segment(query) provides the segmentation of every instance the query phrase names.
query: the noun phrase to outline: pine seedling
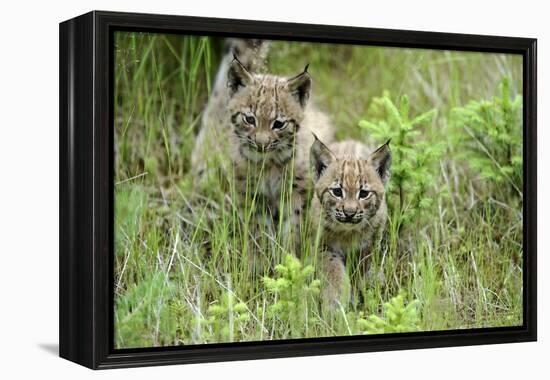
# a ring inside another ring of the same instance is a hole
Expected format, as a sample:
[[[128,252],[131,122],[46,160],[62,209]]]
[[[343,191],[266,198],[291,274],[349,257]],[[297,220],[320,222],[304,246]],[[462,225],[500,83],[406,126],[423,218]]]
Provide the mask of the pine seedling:
[[[199,322],[205,327],[205,336],[213,342],[228,342],[239,341],[246,325],[250,318],[250,314],[246,306],[243,302],[236,302],[235,295],[231,292],[226,292],[222,298],[208,307],[205,318]]]
[[[367,137],[376,141],[384,141],[391,139],[390,147],[393,156],[389,189],[387,196],[390,215],[394,215],[394,221],[400,230],[402,225],[406,225],[418,220],[429,211],[433,203],[432,191],[436,190],[439,192],[443,189],[435,189],[438,162],[444,151],[444,145],[428,134],[422,134],[422,128],[432,121],[436,114],[435,108],[413,117],[410,114],[410,107],[408,97],[404,95],[399,100],[399,105],[394,104],[390,96],[386,91],[382,96],[374,99],[369,112],[373,117],[369,120],[361,120],[358,125],[367,133]]]
[[[470,101],[465,107],[453,108],[452,115],[455,127],[465,133],[467,137],[465,141],[466,150],[460,155],[485,181],[494,183],[496,188],[502,188],[502,184],[507,184],[512,193],[520,197],[522,193],[523,164],[522,155],[522,99],[520,95],[512,96],[508,78],[503,78],[499,87],[499,95],[487,100]]]
[[[295,338],[303,336],[305,324],[303,322],[306,318],[305,314],[308,304],[308,300],[311,304],[312,297],[319,293],[320,281],[313,278],[314,268],[310,265],[303,267],[300,261],[292,255],[288,254],[283,257],[283,263],[275,266],[276,278],[264,277],[263,279],[266,290],[274,296],[273,302],[268,308],[268,312],[270,317],[284,323],[288,323],[290,330],[291,336]]]
[[[358,317],[356,325],[359,331],[365,334],[375,334],[394,333],[419,331],[419,319],[417,309],[419,302],[418,300],[414,300],[405,305],[404,296],[402,293],[397,296],[392,298],[389,302],[384,303],[383,308],[383,316],[370,315],[366,318]]]

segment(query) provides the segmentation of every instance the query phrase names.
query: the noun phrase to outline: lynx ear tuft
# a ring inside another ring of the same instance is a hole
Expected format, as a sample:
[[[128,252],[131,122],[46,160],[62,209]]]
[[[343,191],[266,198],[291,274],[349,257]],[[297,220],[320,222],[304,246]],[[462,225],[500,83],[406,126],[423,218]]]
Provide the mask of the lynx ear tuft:
[[[227,75],[227,86],[230,92],[231,97],[241,89],[249,85],[253,82],[253,77],[240,62],[235,54],[233,56],[234,58],[230,64]]]
[[[389,139],[386,143],[377,149],[369,156],[368,161],[374,168],[381,179],[384,185],[386,185],[391,175],[390,171],[391,167],[392,155],[389,146],[391,139]]]
[[[315,140],[310,149],[310,165],[312,169],[314,176],[315,181],[317,181],[323,173],[328,166],[336,159],[334,155],[327,146],[320,141],[314,133]]]
[[[310,97],[311,87],[312,83],[310,74],[307,71],[309,65],[308,63],[305,67],[303,72],[292,78],[288,79],[287,83],[289,90],[293,96],[299,103],[304,109]]]

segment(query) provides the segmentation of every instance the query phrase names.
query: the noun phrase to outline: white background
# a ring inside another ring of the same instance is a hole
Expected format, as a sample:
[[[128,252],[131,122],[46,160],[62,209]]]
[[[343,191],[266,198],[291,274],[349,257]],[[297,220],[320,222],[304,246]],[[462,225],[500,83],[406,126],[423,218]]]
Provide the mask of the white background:
[[[388,1],[350,1],[346,0],[305,2],[296,0],[261,1],[227,0],[217,3],[213,0],[169,1],[162,0],[35,2],[17,0],[4,2],[1,10],[0,79],[1,100],[0,105],[0,222],[0,377],[4,379],[41,377],[82,379],[93,377],[131,379],[192,378],[309,378],[462,379],[550,378],[549,334],[548,316],[549,282],[545,277],[549,270],[545,255],[550,246],[548,230],[549,192],[550,149],[543,145],[550,137],[544,121],[548,121],[549,91],[550,12],[544,8],[546,1],[416,0]],[[418,30],[535,37],[539,39],[538,101],[539,229],[539,343],[530,343],[301,358],[162,367],[94,372],[56,357],[58,336],[58,34],[58,22],[94,9],[267,20]]]

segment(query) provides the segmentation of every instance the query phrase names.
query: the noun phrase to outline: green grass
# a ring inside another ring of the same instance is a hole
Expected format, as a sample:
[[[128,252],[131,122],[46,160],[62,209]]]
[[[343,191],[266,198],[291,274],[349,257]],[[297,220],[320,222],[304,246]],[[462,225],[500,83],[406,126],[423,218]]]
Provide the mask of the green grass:
[[[216,74],[223,42],[218,39],[132,33],[116,33],[115,144],[115,347],[120,348],[327,336],[417,330],[437,330],[518,325],[522,324],[522,199],[506,180],[498,182],[478,172],[472,160],[481,160],[476,143],[463,128],[464,119],[456,116],[461,108],[476,109],[474,102],[500,95],[499,84],[508,77],[511,96],[521,95],[521,57],[509,55],[299,43],[275,42],[267,58],[268,71],[283,75],[294,75],[308,63],[314,82],[313,101],[332,117],[339,138],[355,138],[374,144],[383,143],[375,133],[358,125],[362,119],[378,124],[391,120],[372,105],[385,94],[396,103],[406,94],[412,116],[436,109],[435,116],[415,127],[418,134],[408,142],[413,148],[436,142],[444,147],[440,156],[421,167],[430,169],[430,181],[422,189],[422,196],[432,199],[428,207],[402,227],[397,197],[388,196],[391,218],[382,248],[372,256],[374,270],[366,274],[349,268],[354,302],[332,311],[320,306],[318,291],[316,221],[305,220],[300,261],[291,260],[292,249],[282,218],[270,224],[254,224],[254,214],[263,212],[261,202],[250,185],[247,211],[242,218],[236,206],[231,174],[216,170],[205,183],[199,184],[189,175],[191,154],[202,111]],[[521,134],[521,122],[506,116],[508,124]],[[483,124],[479,122],[475,130],[478,141],[482,141]],[[211,165],[222,164],[223,158],[213,156]],[[289,203],[289,191],[285,191],[280,202]],[[491,143],[506,144],[506,139],[492,138]],[[407,144],[393,148],[404,155]]]

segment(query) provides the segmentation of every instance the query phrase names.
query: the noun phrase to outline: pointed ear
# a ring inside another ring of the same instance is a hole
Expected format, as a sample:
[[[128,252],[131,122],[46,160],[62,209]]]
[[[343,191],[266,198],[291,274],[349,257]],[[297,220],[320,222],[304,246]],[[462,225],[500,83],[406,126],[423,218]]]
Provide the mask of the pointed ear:
[[[233,60],[230,64],[229,69],[227,75],[227,85],[230,92],[230,96],[232,96],[241,89],[249,85],[253,82],[253,77],[246,69],[237,58],[235,55]]]
[[[287,83],[289,91],[295,99],[299,102],[302,107],[306,106],[310,96],[311,88],[311,77],[307,71],[309,64],[304,68],[304,71],[298,75],[292,78],[288,79]]]
[[[392,155],[389,147],[390,139],[386,143],[377,149],[369,156],[368,161],[374,168],[385,186],[390,178],[390,173],[391,167]]]
[[[324,171],[336,158],[326,145],[323,144],[314,134],[315,140],[310,149],[310,165],[312,169],[314,176],[316,182],[320,177]]]

